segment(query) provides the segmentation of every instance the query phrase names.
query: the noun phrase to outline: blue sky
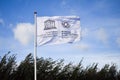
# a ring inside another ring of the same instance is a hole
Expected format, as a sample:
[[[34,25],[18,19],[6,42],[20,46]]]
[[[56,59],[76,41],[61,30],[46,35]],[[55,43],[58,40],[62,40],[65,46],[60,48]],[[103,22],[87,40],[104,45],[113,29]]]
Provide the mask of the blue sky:
[[[37,11],[37,16],[72,16],[70,15],[80,16],[80,20],[81,24],[80,25],[82,29],[82,39],[78,42],[71,44],[52,45],[52,46],[47,45],[39,47],[38,48],[38,57],[43,57],[47,58],[50,57],[56,60],[59,59],[65,59],[65,63],[70,62],[77,63],[83,58],[84,58],[83,63],[84,65],[88,65],[95,62],[95,63],[99,63],[100,68],[101,67],[105,64],[109,64],[116,63],[120,68],[120,4],[120,0],[0,0],[0,56],[2,56],[9,51],[11,51],[11,54],[17,54],[17,59],[19,62],[24,59],[25,56],[29,53],[33,53],[33,40],[34,34],[33,36],[34,30],[34,11]]]

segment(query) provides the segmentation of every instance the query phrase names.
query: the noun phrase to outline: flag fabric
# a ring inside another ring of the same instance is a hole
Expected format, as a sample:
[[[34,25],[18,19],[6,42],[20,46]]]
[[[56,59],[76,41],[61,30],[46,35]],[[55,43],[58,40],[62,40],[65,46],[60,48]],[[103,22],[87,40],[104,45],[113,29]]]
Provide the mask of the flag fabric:
[[[70,43],[72,43],[80,40],[80,29],[81,31],[80,24],[80,18],[77,16],[54,16],[52,17],[37,17],[37,45],[41,45],[50,44],[50,45],[55,44]]]

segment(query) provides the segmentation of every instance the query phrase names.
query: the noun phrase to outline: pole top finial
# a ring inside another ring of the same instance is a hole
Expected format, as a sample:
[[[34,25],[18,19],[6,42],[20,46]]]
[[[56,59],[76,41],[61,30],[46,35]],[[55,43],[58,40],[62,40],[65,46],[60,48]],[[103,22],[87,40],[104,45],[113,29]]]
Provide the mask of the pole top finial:
[[[37,14],[36,10],[34,13],[35,14]]]

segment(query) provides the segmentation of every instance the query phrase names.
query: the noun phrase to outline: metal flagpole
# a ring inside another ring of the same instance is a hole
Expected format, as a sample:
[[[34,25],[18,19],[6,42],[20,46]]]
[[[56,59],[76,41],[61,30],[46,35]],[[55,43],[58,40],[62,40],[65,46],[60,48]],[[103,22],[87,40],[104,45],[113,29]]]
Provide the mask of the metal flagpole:
[[[37,65],[36,67],[37,61],[36,62],[37,52],[37,12],[34,12],[34,24],[35,22],[34,26],[35,24],[34,37],[34,80],[37,80]]]

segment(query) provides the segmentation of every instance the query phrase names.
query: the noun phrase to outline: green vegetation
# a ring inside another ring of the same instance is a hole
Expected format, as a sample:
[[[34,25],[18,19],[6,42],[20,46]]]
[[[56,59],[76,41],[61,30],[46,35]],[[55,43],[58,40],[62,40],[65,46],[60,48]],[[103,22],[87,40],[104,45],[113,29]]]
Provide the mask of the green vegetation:
[[[120,71],[117,70],[115,65],[114,64],[110,66],[111,65],[105,64],[102,69],[98,69],[98,64],[94,64],[85,68],[82,65],[82,59],[78,65],[74,65],[71,63],[65,65],[64,62],[64,60],[60,60],[54,61],[53,59],[49,58],[46,59],[42,58],[37,58],[37,80],[120,80]],[[18,66],[16,62],[16,57],[15,55],[9,56],[9,51],[8,54],[5,55],[1,58],[0,56],[0,80],[34,80],[34,60],[32,54],[27,55],[27,56]]]

